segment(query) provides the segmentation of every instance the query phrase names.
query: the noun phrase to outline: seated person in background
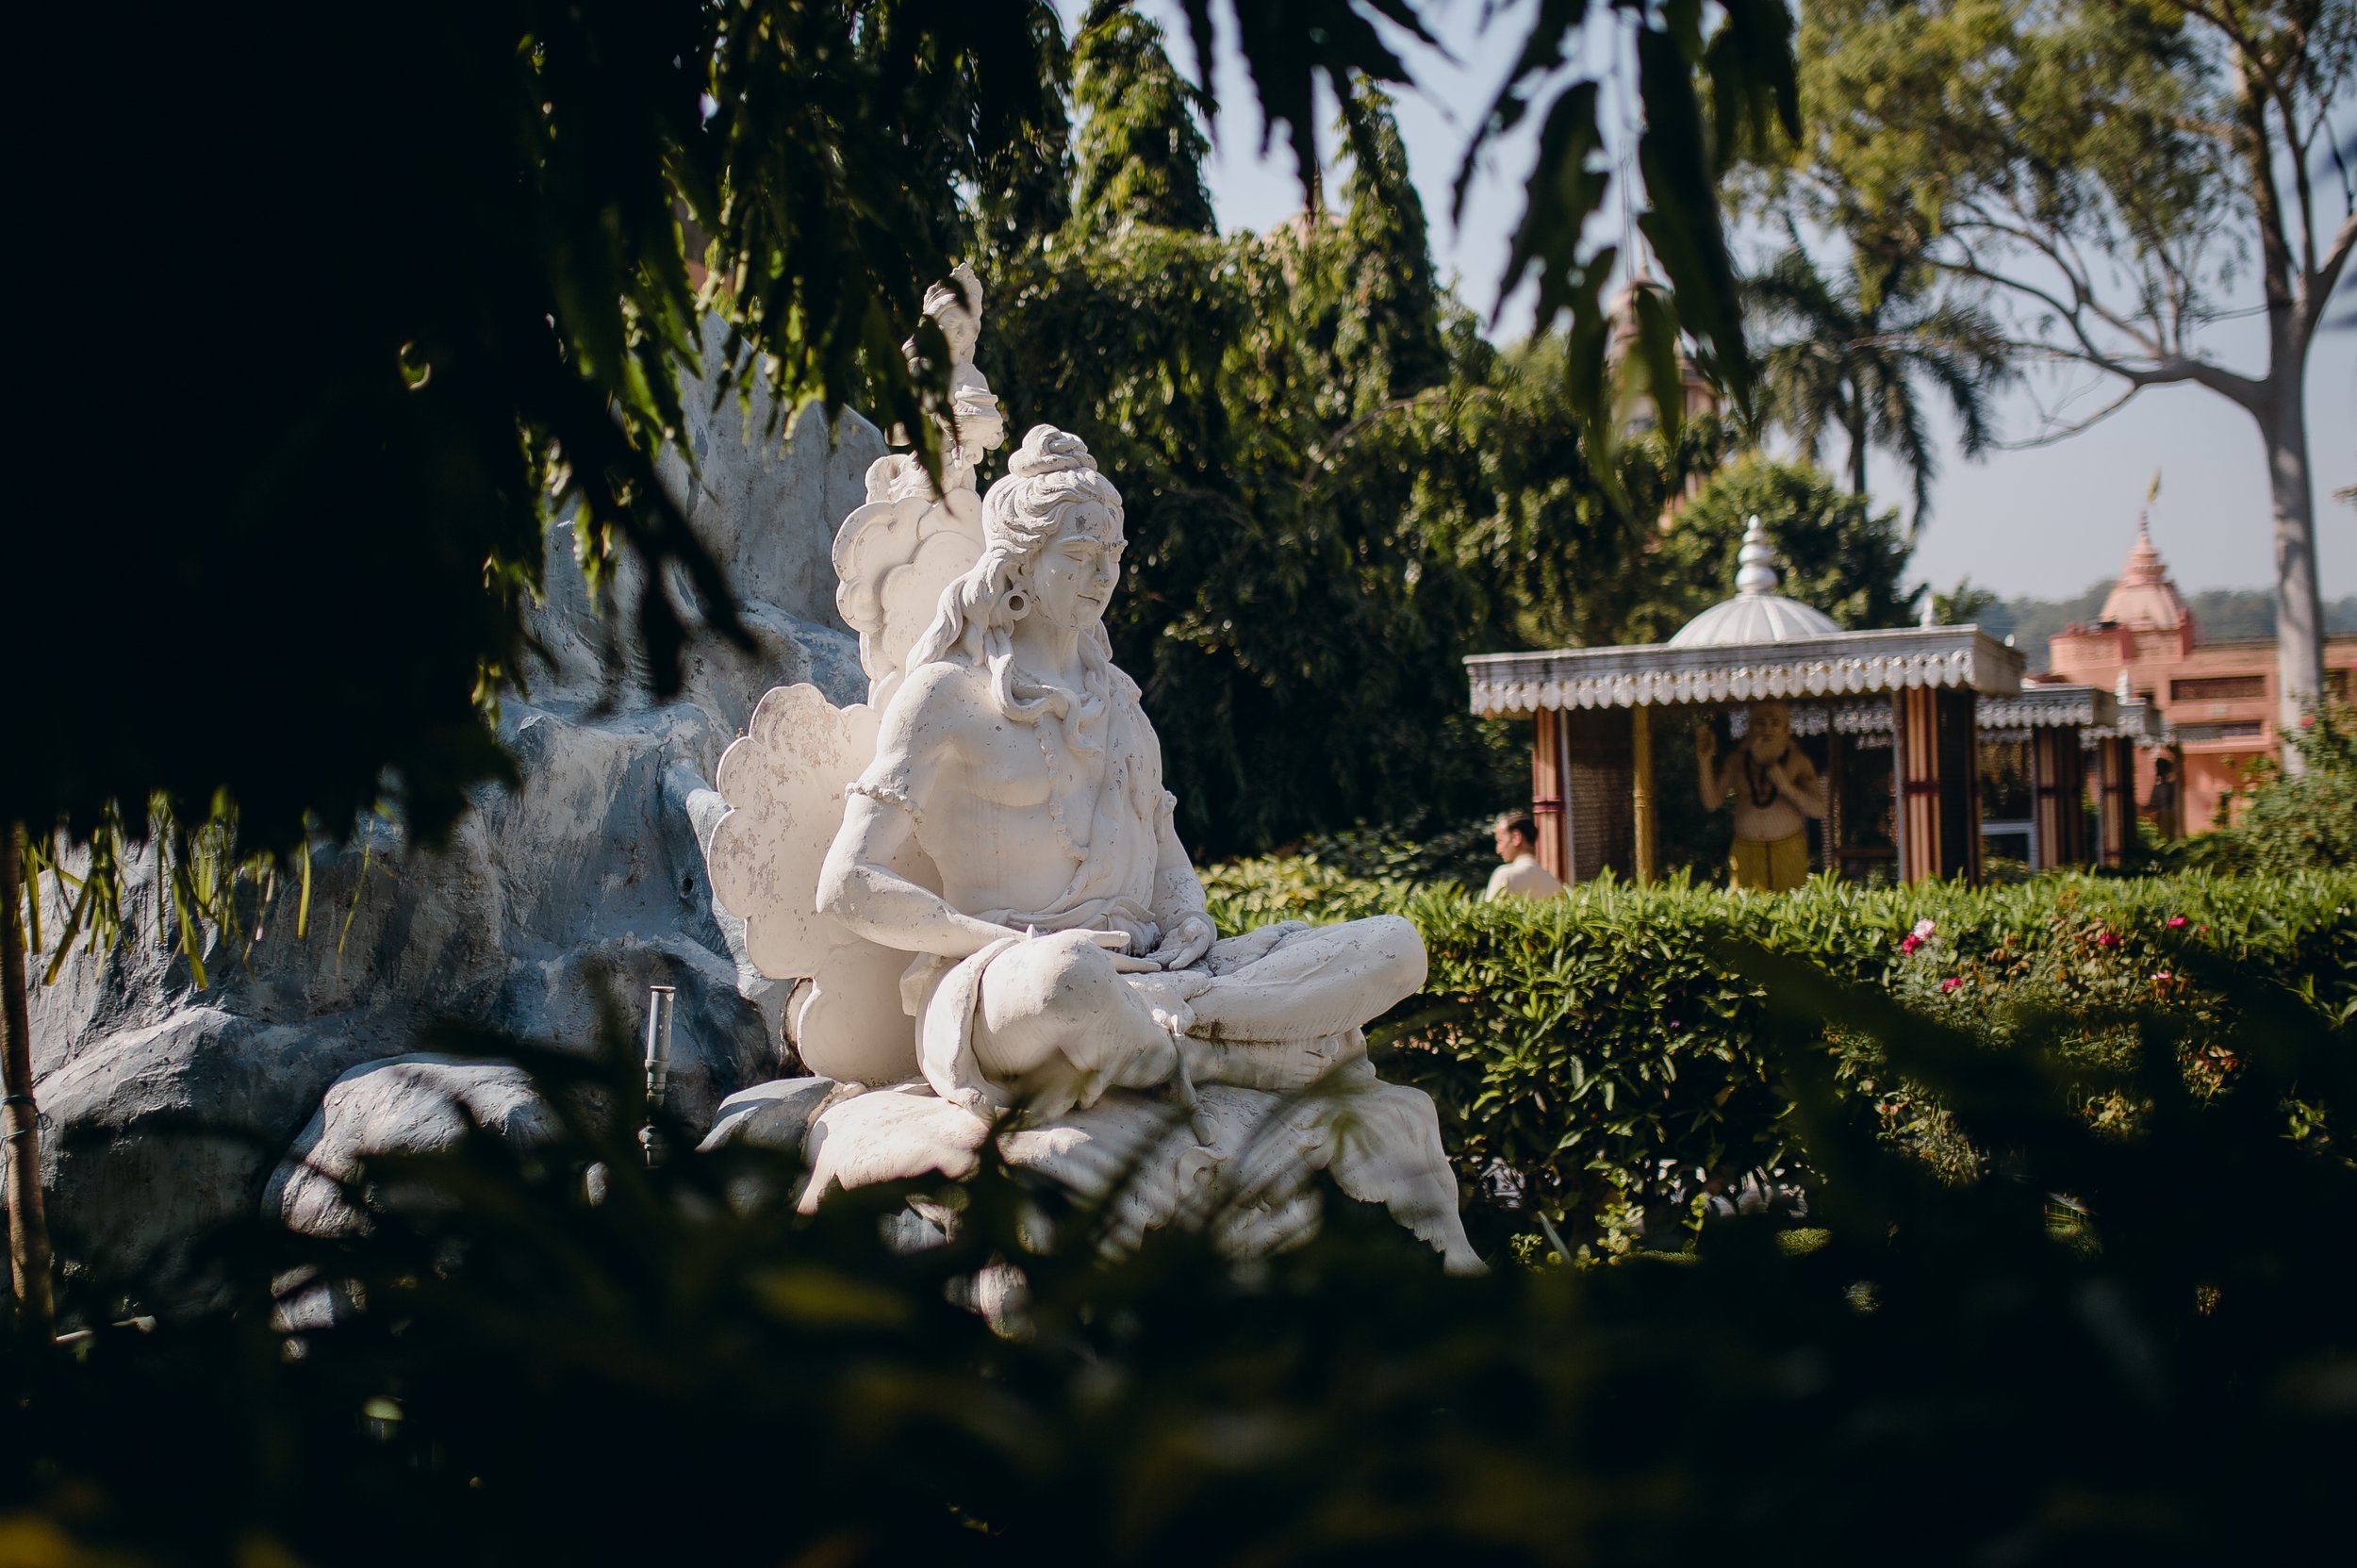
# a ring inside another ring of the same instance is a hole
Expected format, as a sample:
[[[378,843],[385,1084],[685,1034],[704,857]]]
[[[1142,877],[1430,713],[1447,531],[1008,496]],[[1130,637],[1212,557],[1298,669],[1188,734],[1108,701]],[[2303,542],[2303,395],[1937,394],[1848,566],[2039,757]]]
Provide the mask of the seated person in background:
[[[1811,762],[1791,741],[1789,708],[1782,701],[1761,701],[1750,705],[1748,735],[1722,760],[1713,730],[1707,723],[1697,727],[1696,747],[1701,801],[1706,810],[1715,810],[1734,797],[1734,840],[1731,856],[1731,885],[1772,891],[1794,890],[1806,881],[1809,865],[1805,820],[1825,816],[1826,799]]]
[[[1499,859],[1504,863],[1492,874],[1483,898],[1488,902],[1508,895],[1533,899],[1552,898],[1561,891],[1561,883],[1536,859],[1538,834],[1534,818],[1530,815],[1508,813],[1494,823],[1493,842]]]

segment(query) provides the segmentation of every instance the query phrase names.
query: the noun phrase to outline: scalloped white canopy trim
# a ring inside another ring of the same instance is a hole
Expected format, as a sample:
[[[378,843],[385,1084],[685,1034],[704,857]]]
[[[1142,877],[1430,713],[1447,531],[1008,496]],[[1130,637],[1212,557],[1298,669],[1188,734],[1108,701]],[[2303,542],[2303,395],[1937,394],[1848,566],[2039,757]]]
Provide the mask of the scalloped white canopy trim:
[[[1652,645],[1468,656],[1472,712],[1478,717],[1526,715],[1538,711],[1858,696],[1928,687],[1957,687],[2007,698],[2020,691],[2021,656],[1973,626],[1839,633],[1791,642],[1723,646]]]

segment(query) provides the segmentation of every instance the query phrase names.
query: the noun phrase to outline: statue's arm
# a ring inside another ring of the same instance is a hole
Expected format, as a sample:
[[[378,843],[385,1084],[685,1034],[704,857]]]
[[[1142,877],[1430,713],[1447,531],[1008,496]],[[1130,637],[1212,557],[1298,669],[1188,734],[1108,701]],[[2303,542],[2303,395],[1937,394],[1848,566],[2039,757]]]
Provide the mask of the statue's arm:
[[[963,957],[1009,933],[1004,929],[960,913],[935,894],[889,869],[889,863],[914,841],[915,824],[903,806],[854,792],[848,800],[844,822],[821,868],[817,896],[818,910],[878,944],[904,950]]]
[[[1165,792],[1156,817],[1158,850],[1152,903],[1153,916],[1164,934],[1152,958],[1167,968],[1183,968],[1193,965],[1208,952],[1218,933],[1208,913],[1206,896],[1187,852],[1175,832],[1175,797]]]
[[[1796,754],[1796,764],[1779,782],[1779,789],[1786,799],[1805,816],[1812,818],[1823,818],[1827,810],[1826,795],[1817,771],[1808,758]]]
[[[1167,930],[1187,915],[1204,915],[1207,899],[1188,853],[1175,832],[1175,797],[1165,792],[1156,817],[1158,850],[1152,907],[1157,923]]]
[[[1726,776],[1733,754],[1722,760],[1713,747],[1706,751],[1699,744],[1697,750],[1698,772],[1698,791],[1701,803],[1706,811],[1715,811],[1724,804],[1728,790]]]
[[[932,793],[927,786],[954,745],[954,715],[930,691],[904,689],[890,705],[882,724],[876,761],[847,796],[845,817],[820,870],[816,908],[862,936],[896,949],[964,957],[1010,933],[1002,928],[959,912],[938,895],[890,869],[915,842],[920,802]]]

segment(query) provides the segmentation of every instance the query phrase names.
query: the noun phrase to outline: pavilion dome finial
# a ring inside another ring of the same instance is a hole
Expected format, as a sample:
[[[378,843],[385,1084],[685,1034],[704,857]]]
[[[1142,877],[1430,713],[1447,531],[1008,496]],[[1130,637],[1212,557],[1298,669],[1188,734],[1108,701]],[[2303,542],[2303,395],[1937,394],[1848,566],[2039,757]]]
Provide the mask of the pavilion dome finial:
[[[1670,639],[1670,647],[1718,646],[1747,643],[1790,641],[1836,634],[1841,628],[1822,612],[1775,593],[1779,582],[1772,551],[1757,515],[1749,518],[1738,557],[1737,595],[1699,614]]]
[[[1749,518],[1738,556],[1739,569],[1735,583],[1740,594],[1750,596],[1772,594],[1780,584],[1773,563],[1773,551],[1767,542],[1761,521],[1756,513]]]

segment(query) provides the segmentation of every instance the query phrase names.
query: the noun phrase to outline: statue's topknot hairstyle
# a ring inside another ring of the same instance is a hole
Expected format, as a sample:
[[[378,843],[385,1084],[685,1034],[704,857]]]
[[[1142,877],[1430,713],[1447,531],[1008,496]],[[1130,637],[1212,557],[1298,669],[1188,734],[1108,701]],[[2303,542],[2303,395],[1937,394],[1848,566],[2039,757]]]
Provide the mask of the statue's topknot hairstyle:
[[[931,662],[959,654],[990,671],[993,704],[1003,717],[1032,723],[1045,712],[1063,712],[1061,695],[1034,688],[1015,668],[1012,660],[1013,596],[1023,590],[1031,562],[1068,521],[1088,534],[1118,538],[1124,519],[1122,501],[1113,482],[1100,472],[1081,437],[1044,423],[1031,428],[1010,459],[1008,473],[989,487],[982,507],[983,552],[972,568],[944,590],[936,616],[911,650],[905,668],[913,671]],[[1081,651],[1084,685],[1095,698],[1116,686],[1134,696],[1135,686],[1112,665],[1110,643],[1100,623],[1084,634]]]
[[[1042,423],[1027,433],[1018,450],[1010,455],[1008,474],[990,487],[983,504],[984,555],[1002,549],[1028,560],[1070,519],[1079,522],[1086,532],[1119,532],[1123,515],[1122,500],[1113,483],[1100,472],[1080,437]]]

